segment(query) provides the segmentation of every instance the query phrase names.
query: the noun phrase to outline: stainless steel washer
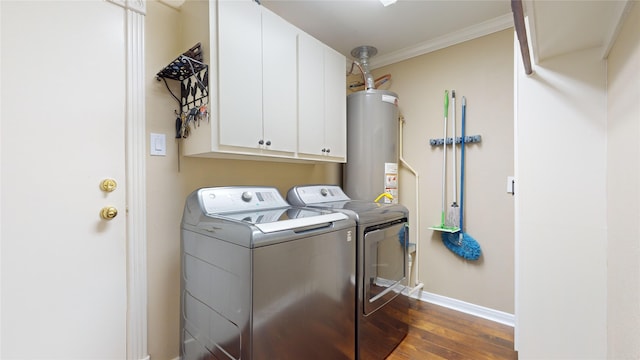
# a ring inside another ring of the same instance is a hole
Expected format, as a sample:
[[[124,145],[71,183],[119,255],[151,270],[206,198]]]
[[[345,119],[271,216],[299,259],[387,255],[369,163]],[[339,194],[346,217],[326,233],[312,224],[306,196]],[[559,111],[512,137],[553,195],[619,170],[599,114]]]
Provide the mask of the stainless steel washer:
[[[410,299],[403,292],[406,288],[408,228],[408,211],[404,206],[397,204],[380,204],[370,201],[351,200],[338,185],[306,185],[294,187],[288,191],[287,200],[292,205],[340,211],[356,221],[357,244],[356,341],[356,355],[358,359],[385,359],[404,338],[408,331],[407,319]]]
[[[181,231],[182,260],[181,339],[181,360],[223,359],[355,359],[355,222],[344,214],[320,209],[290,207],[274,187],[220,187],[199,189],[188,196],[184,210]]]

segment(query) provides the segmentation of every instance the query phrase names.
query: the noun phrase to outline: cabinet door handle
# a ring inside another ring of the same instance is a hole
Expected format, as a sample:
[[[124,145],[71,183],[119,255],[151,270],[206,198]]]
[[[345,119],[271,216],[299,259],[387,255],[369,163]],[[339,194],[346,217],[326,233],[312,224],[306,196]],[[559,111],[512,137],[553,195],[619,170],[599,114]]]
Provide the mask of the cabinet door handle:
[[[267,140],[266,143],[267,146],[270,146],[271,145],[271,141],[269,140]]]
[[[263,141],[262,139],[258,141],[259,146],[260,145],[263,145],[264,143],[264,139]]]
[[[329,152],[330,154],[330,150],[328,147],[326,150],[327,155]]]
[[[324,148],[320,151],[322,151],[322,153],[326,153],[327,151],[328,150]]]

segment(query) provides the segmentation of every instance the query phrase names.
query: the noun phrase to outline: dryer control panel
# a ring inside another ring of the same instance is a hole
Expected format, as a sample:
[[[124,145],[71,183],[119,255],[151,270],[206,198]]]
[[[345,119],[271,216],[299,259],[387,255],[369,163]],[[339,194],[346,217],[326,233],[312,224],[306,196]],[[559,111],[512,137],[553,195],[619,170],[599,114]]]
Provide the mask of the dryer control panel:
[[[305,186],[297,186],[290,189],[287,195],[287,199],[292,205],[301,206],[319,204],[330,202],[347,201],[351,200],[338,185],[307,185]]]

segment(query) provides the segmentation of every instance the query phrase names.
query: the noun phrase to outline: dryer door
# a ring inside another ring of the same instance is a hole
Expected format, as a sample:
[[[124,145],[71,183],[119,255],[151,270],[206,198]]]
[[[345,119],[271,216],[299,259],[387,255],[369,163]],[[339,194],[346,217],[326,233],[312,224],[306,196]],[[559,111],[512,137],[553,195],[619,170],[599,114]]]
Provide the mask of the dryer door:
[[[406,247],[408,235],[406,222],[397,222],[364,229],[364,314],[368,315],[390,301],[403,291],[405,287],[407,254]]]

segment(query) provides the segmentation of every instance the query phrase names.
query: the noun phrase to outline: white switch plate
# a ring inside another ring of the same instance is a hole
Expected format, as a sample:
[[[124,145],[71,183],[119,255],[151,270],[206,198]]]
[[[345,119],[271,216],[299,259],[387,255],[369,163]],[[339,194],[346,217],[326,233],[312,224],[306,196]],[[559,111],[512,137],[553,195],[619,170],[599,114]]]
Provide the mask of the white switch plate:
[[[507,179],[507,193],[514,194],[514,188],[515,180],[514,176],[508,176]]]
[[[155,156],[166,156],[166,135],[164,134],[150,133],[150,155]]]

